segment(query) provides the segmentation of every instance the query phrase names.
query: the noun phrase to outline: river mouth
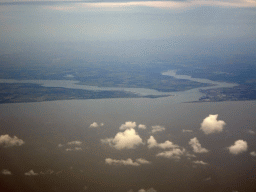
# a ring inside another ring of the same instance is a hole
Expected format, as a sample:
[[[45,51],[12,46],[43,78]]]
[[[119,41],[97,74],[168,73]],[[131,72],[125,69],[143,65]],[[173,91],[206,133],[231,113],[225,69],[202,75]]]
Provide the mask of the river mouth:
[[[189,76],[185,75],[177,75],[176,72],[178,70],[168,70],[170,71],[163,72],[162,75],[165,75],[173,77],[177,79],[183,79],[197,82],[202,83],[211,84],[210,86],[204,87],[195,88],[188,90],[184,91],[168,92],[161,92],[153,89],[143,88],[131,88],[109,87],[103,87],[83,85],[79,84],[79,81],[69,80],[26,80],[4,79],[0,79],[0,83],[25,83],[38,84],[44,87],[52,87],[73,89],[77,89],[95,91],[118,91],[131,92],[138,95],[143,97],[152,96],[173,96],[177,98],[181,102],[198,101],[200,97],[204,96],[204,94],[200,92],[200,90],[205,89],[214,88],[233,87],[237,85],[237,84],[222,82],[213,81],[206,79],[193,78]]]

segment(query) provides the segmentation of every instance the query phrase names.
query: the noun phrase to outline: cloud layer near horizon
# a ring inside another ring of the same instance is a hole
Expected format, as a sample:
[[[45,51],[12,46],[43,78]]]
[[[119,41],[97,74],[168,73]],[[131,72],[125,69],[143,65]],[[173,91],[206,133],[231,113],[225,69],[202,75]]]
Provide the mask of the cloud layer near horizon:
[[[82,1],[83,0],[78,1],[74,0],[18,0],[14,2],[15,1],[9,0],[2,0],[1,3],[15,3],[20,2],[18,3],[27,2],[62,2],[79,3],[83,4],[84,7],[114,8],[119,7],[125,7],[140,6],[157,8],[168,9],[178,9],[202,6],[209,6],[226,7],[231,8],[250,7],[254,7],[256,6],[256,2],[253,0],[230,0],[226,1],[214,0],[192,0],[188,1],[184,0],[178,1],[177,0],[171,1],[165,1],[157,0],[153,1],[141,0],[128,0],[130,1],[124,0],[108,0],[103,2],[98,0],[92,0],[88,2]]]

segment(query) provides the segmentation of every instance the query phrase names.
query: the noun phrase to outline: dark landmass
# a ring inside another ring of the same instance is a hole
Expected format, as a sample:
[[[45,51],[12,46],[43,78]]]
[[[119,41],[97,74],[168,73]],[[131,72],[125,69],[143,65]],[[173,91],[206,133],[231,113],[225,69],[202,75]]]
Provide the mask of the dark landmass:
[[[76,89],[60,88],[48,87],[44,87],[40,85],[36,84],[9,83],[0,83],[0,104],[7,103],[14,103],[37,102],[47,101],[60,100],[83,99],[93,99],[116,98],[140,98],[143,97],[130,92],[118,91],[95,91]],[[171,96],[169,95],[162,95],[158,96],[146,96],[146,98],[153,98]]]
[[[168,59],[150,59],[147,61],[128,61],[130,60],[119,61],[112,58],[93,59],[70,50],[61,52],[56,49],[54,53],[46,50],[37,52],[25,52],[0,55],[0,79],[35,80],[73,80],[77,81],[81,84],[102,87],[141,88],[153,89],[163,92],[168,92],[183,91],[195,88],[209,86],[209,84],[180,79],[175,79],[174,77],[162,75],[162,72],[174,69],[178,69],[177,74],[184,75],[188,75],[194,78],[203,78],[215,81],[220,81],[236,83],[240,86],[232,88],[212,89],[202,91],[207,95],[199,100],[202,101],[209,101],[250,100],[255,99],[256,75],[256,57],[251,55],[227,57],[209,56],[196,55],[179,57],[175,56]],[[23,102],[50,100],[73,99],[119,98],[132,97],[139,97],[133,93],[106,91],[96,92],[80,90],[75,90],[59,88],[48,88],[35,86],[28,89],[32,92],[29,94],[23,94],[20,88],[11,91],[11,87],[7,88],[6,94],[2,89],[1,96],[1,102],[12,102],[18,98]],[[6,95],[13,93],[10,100]],[[158,96],[146,96],[150,98],[160,97]],[[2,88],[7,85],[1,85]],[[20,93],[16,93],[19,89]]]
[[[234,83],[240,84],[232,88],[224,88],[212,89],[200,90],[207,95],[199,99],[200,102],[210,101],[208,102],[223,101],[237,101],[252,100],[256,100],[256,56],[235,56],[229,59],[231,60],[223,59],[219,58],[215,56],[205,58],[203,57],[196,63],[190,66],[180,66],[176,74],[183,75],[188,75],[194,78],[204,78],[209,79],[215,81],[220,81]]]
[[[143,88],[154,89],[158,91],[165,92],[182,91],[194,88],[209,86],[209,84],[196,82],[187,80],[177,79],[173,77],[162,75],[162,72],[172,69],[170,63],[162,63],[160,64],[152,62],[135,63],[111,61],[89,61],[85,58],[76,59],[78,58],[59,56],[61,57],[57,58],[47,55],[33,55],[35,56],[24,54],[12,54],[10,55],[6,54],[0,55],[0,78],[3,79],[30,80],[75,80],[80,82],[80,84],[102,87],[111,87],[134,88]]]
[[[237,86],[236,86],[232,88],[221,88],[215,89],[199,90],[203,93],[207,95],[205,96],[200,98],[199,101],[213,102],[222,101],[239,101],[252,100],[256,100],[256,87],[249,84],[245,84]]]

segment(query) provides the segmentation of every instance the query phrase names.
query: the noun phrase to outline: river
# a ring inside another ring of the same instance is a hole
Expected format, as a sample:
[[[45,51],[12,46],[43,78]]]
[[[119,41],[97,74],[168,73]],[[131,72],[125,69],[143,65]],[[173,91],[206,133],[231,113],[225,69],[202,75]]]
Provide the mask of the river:
[[[24,80],[4,79],[0,79],[0,83],[28,83],[39,84],[45,87],[58,87],[76,89],[90,90],[99,91],[123,91],[132,92],[138,94],[142,96],[153,95],[171,95],[175,97],[176,98],[174,98],[176,102],[183,102],[196,101],[205,94],[199,92],[200,89],[230,87],[236,86],[237,84],[221,82],[213,81],[206,79],[193,78],[189,76],[185,75],[176,75],[176,70],[170,70],[166,72],[164,72],[161,74],[174,77],[178,79],[184,79],[197,82],[202,83],[212,84],[212,86],[196,88],[185,91],[173,92],[160,92],[156,90],[143,88],[128,88],[106,87],[102,87],[83,85],[78,85],[79,81],[67,80]]]

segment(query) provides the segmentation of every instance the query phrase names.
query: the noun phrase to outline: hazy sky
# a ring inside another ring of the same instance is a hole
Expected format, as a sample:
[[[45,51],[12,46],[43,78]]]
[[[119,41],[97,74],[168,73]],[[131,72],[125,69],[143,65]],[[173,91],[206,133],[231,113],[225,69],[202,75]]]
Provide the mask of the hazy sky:
[[[177,37],[185,38],[184,40],[199,39],[203,38],[208,39],[229,38],[233,39],[242,38],[254,40],[256,37],[255,33],[256,29],[256,1],[252,0],[220,1],[216,0],[208,1],[193,0],[189,1],[129,1],[131,2],[117,0],[109,1],[93,1],[73,2],[71,1],[63,3],[65,1],[23,1],[1,0],[0,9],[0,22],[1,28],[0,39],[5,42],[12,42],[19,41],[23,42],[30,41],[75,41],[98,40],[104,41],[121,40],[156,39],[171,39]]]

